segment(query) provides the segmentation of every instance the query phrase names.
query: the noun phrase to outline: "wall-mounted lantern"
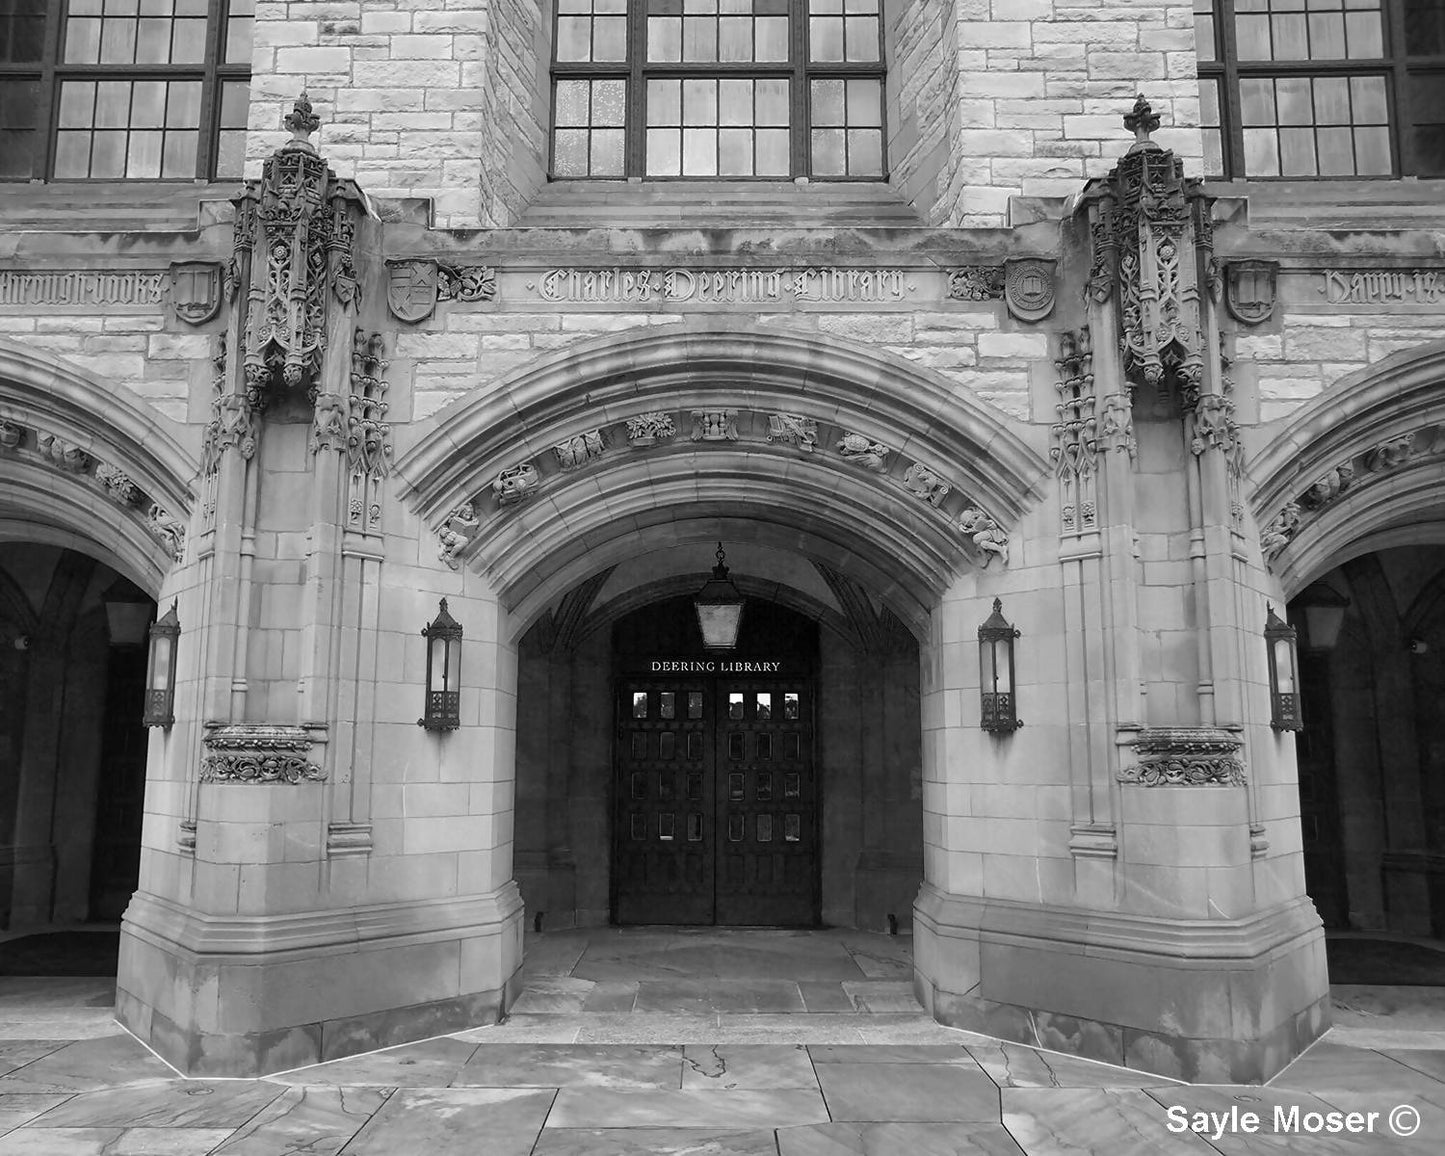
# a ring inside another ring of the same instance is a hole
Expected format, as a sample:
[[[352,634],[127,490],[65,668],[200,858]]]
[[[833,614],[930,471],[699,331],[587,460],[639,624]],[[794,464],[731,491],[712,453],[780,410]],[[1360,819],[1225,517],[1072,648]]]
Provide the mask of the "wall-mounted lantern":
[[[1328,651],[1333,649],[1337,643],[1347,609],[1351,604],[1350,599],[1327,585],[1318,583],[1306,589],[1295,601],[1295,605],[1303,611],[1307,649],[1313,651]]]
[[[112,647],[127,648],[140,648],[147,640],[147,628],[154,612],[154,604],[146,595],[124,578],[118,578],[102,592],[101,597],[107,619],[109,643]]]
[[[448,612],[446,599],[442,597],[438,616],[420,632],[427,640],[427,682],[424,715],[417,724],[429,730],[451,730],[460,727],[460,666],[463,628]]]
[[[1023,725],[1016,715],[1014,643],[1021,633],[1003,618],[1000,599],[995,597],[991,616],[978,628],[981,678],[981,728],[994,733],[1010,733]]]
[[[174,723],[174,703],[178,642],[181,631],[177,613],[177,602],[173,601],[171,608],[150,627],[149,637],[150,643],[147,671],[145,705],[142,722],[144,726],[168,728]]]
[[[744,599],[728,576],[730,570],[724,565],[725,554],[720,541],[716,553],[717,562],[710,578],[695,597],[696,614],[705,649],[709,651],[732,651],[736,647],[744,603]]]
[[[1303,730],[1299,706],[1296,631],[1276,615],[1271,604],[1267,604],[1267,619],[1264,634],[1267,647],[1271,700],[1271,726],[1276,730],[1298,731]]]

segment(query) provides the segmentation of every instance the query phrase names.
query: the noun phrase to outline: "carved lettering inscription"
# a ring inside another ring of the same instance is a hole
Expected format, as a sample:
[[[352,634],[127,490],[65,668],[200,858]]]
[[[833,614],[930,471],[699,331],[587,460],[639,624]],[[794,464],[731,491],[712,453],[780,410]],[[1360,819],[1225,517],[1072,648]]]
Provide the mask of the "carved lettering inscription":
[[[559,268],[548,270],[530,285],[545,302],[604,303],[690,302],[720,304],[749,303],[826,302],[886,303],[904,301],[915,288],[900,269],[803,268],[710,270],[675,267],[655,270],[614,268]]]
[[[74,306],[135,305],[159,305],[163,299],[166,274],[161,272],[116,271],[110,272],[84,271],[48,271],[34,272],[0,271],[0,306],[49,305]]]
[[[1416,269],[1412,270],[1327,271],[1322,274],[1319,289],[1327,304],[1406,304],[1445,305],[1445,270]]]

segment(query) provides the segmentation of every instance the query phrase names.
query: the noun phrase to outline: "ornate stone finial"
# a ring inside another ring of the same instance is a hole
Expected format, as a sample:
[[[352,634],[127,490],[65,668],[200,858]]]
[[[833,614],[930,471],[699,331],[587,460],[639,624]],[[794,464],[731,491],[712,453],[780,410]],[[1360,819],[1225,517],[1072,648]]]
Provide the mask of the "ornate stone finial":
[[[311,134],[320,128],[320,119],[315,115],[307,93],[303,90],[294,104],[292,112],[286,115],[284,119],[285,127],[291,131],[293,138],[288,147],[303,147],[311,151],[315,148],[308,139]]]
[[[1145,149],[1157,149],[1161,147],[1150,139],[1150,134],[1159,128],[1160,119],[1143,95],[1139,94],[1131,112],[1124,116],[1123,121],[1125,128],[1135,134],[1136,141],[1129,151],[1133,152]]]

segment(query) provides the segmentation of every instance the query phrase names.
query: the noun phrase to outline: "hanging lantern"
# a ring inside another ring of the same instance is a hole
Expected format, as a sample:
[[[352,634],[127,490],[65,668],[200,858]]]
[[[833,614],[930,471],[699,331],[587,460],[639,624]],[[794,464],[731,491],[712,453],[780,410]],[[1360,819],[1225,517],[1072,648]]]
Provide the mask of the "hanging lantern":
[[[744,600],[728,576],[730,570],[724,565],[725,554],[720,541],[716,553],[717,563],[713,569],[712,576],[701,589],[695,598],[697,618],[705,649],[709,651],[731,651],[736,648]]]
[[[1337,643],[1346,613],[1351,603],[1348,597],[1321,583],[1316,583],[1304,591],[1295,601],[1295,606],[1303,611],[1305,626],[1306,649],[1310,651],[1331,651]]]
[[[1271,725],[1275,730],[1299,731],[1303,729],[1300,712],[1297,678],[1296,630],[1277,616],[1271,605],[1267,604],[1267,620],[1264,632],[1267,649],[1271,699]]]
[[[438,616],[420,632],[427,640],[427,681],[424,716],[417,723],[429,730],[451,730],[460,727],[460,666],[462,639],[462,628],[448,612],[446,599],[442,597]]]
[[[155,606],[147,596],[124,578],[118,578],[102,592],[101,597],[107,619],[109,643],[112,647],[137,649],[147,641],[148,628]]]
[[[177,613],[177,602],[173,601],[172,607],[150,627],[149,637],[150,647],[148,659],[145,705],[142,722],[144,726],[168,728],[174,723],[174,700],[178,641],[181,630]]]
[[[1017,716],[1014,689],[1014,641],[1021,633],[1003,618],[1000,599],[995,597],[991,616],[979,628],[981,687],[981,728],[996,733],[1010,733],[1022,725]]]

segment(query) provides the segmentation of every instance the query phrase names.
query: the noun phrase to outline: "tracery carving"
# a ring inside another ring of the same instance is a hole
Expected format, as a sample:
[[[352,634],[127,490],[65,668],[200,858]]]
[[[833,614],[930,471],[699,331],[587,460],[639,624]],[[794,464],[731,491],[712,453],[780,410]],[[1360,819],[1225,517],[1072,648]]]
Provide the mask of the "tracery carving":
[[[481,523],[475,513],[473,503],[467,502],[452,511],[437,532],[439,543],[438,558],[455,571],[460,565],[460,557]]]
[[[959,530],[971,539],[974,545],[981,553],[984,568],[987,568],[993,557],[998,557],[1004,566],[1008,564],[1008,536],[995,519],[976,506],[968,506],[960,513],[958,524]]]
[[[553,451],[563,471],[575,470],[602,456],[606,447],[601,429],[593,429],[573,436],[554,446]]]
[[[1099,420],[1099,442],[1108,449],[1117,452],[1126,452],[1131,460],[1137,455],[1137,441],[1134,433],[1132,415],[1132,401],[1128,393],[1113,393],[1102,398]]]
[[[658,411],[651,411],[629,419],[626,423],[627,438],[632,448],[642,448],[651,446],[660,441],[668,440],[675,436],[676,428],[671,414]]]
[[[1119,782],[1150,787],[1175,785],[1198,786],[1202,785],[1241,786],[1246,782],[1245,767],[1242,758],[1242,738],[1228,731],[1202,727],[1198,728],[1155,728],[1143,731],[1133,745],[1139,757],[1136,764],[1122,768],[1116,776]]]
[[[943,480],[936,472],[919,462],[914,462],[908,468],[903,478],[903,484],[910,492],[936,509],[941,507],[951,490],[951,485]]]
[[[313,455],[325,450],[341,450],[345,448],[347,433],[347,410],[346,399],[341,395],[330,391],[318,393],[315,400],[310,448]]]
[[[736,422],[738,411],[734,409],[724,410],[692,410],[691,415],[694,425],[691,437],[691,441],[736,441],[739,437]]]
[[[846,461],[873,472],[883,472],[886,467],[886,458],[890,452],[889,448],[860,434],[849,432],[845,432],[835,446]]]
[[[493,482],[492,489],[499,506],[506,507],[519,504],[540,486],[540,476],[531,462],[522,464],[502,470]]]
[[[1057,387],[1059,399],[1055,406],[1057,420],[1051,427],[1050,458],[1055,464],[1061,499],[1061,532],[1074,534],[1097,527],[1096,460],[1099,447],[1090,329],[1086,326],[1077,331],[1063,333],[1060,338],[1060,355],[1054,362],[1059,375]]]
[[[352,256],[353,234],[347,195],[308,138],[320,125],[304,92],[284,121],[293,138],[265,161],[253,213],[246,209],[250,194],[237,205],[235,254],[228,286],[238,279],[241,252],[255,250],[247,302],[243,362],[247,405],[254,411],[265,407],[268,389],[309,387],[309,396],[314,400],[325,347],[328,283],[343,307],[356,306],[360,293]],[[247,226],[255,231],[249,239],[240,235]]]
[[[769,417],[769,432],[766,439],[769,443],[784,442],[796,445],[802,451],[811,452],[816,448],[817,428],[816,420],[806,416],[782,413],[771,413]]]
[[[381,527],[383,481],[389,474],[392,453],[391,428],[385,419],[390,406],[385,397],[390,385],[382,376],[389,364],[383,357],[385,350],[383,333],[354,330],[346,445],[349,483],[348,500],[348,526],[355,530],[374,531]]]
[[[1202,336],[1196,249],[1207,250],[1212,242],[1211,202],[1203,196],[1200,180],[1184,178],[1181,160],[1148,138],[1160,121],[1141,94],[1124,122],[1137,141],[1103,182],[1092,230],[1095,249],[1089,291],[1098,301],[1108,297],[1100,283],[1111,271],[1120,288],[1120,344],[1128,380],[1157,388],[1173,384],[1182,391],[1199,391],[1203,371]]]
[[[1003,265],[995,266],[972,265],[955,268],[948,271],[947,294],[949,299],[978,301],[1002,298],[1005,291],[1005,269]]]

